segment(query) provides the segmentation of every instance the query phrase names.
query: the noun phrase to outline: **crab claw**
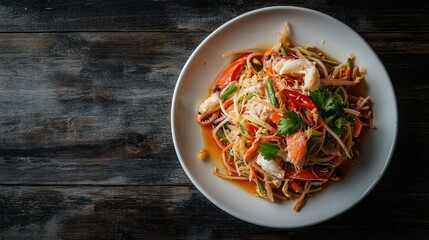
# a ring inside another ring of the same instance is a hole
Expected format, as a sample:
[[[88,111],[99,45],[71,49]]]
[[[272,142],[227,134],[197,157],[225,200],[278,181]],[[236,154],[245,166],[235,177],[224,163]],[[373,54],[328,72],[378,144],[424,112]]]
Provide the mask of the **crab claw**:
[[[197,121],[202,125],[206,125],[210,124],[219,117],[219,110],[220,109],[219,104],[219,99],[218,94],[214,93],[200,105],[198,112]]]
[[[206,125],[210,124],[219,117],[219,113],[217,110],[216,112],[209,114],[198,114],[197,121],[202,125]]]

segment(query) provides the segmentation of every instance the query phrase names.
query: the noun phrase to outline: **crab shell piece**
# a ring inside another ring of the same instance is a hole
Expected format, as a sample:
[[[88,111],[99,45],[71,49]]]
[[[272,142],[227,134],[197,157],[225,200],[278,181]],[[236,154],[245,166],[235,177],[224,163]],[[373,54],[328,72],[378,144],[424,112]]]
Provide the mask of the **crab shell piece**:
[[[217,93],[213,93],[210,97],[205,100],[200,106],[198,112],[197,121],[202,125],[206,125],[210,124],[219,117],[219,108],[220,110],[219,103],[219,97]]]
[[[219,114],[218,108],[215,112],[207,112],[203,114],[201,114],[199,113],[197,118],[198,122],[202,125],[206,125],[210,124],[215,120],[218,118]]]

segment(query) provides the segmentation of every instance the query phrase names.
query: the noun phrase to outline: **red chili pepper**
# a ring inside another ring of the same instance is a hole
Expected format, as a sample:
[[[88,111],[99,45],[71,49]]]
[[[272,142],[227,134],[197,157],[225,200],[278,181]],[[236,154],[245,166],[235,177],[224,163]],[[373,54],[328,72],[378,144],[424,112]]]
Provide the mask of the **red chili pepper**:
[[[289,97],[291,101],[300,106],[306,108],[310,110],[312,110],[317,107],[315,105],[310,98],[310,97],[307,96],[302,94],[302,93],[296,91],[285,89],[282,90],[282,91],[285,95]]]
[[[227,85],[227,84],[236,80],[238,74],[241,70],[245,63],[245,60],[249,54],[244,54],[233,62],[220,74],[215,83],[214,86],[219,86],[222,88]]]
[[[322,128],[324,126],[321,124],[312,128],[314,129],[312,130],[316,130],[316,131]]]
[[[308,122],[309,122],[312,127],[315,123],[313,119],[313,114],[311,113],[306,113],[306,118]]]
[[[291,101],[290,100],[289,105],[291,109],[295,109],[296,111],[297,107],[298,106],[294,103],[296,102]]]

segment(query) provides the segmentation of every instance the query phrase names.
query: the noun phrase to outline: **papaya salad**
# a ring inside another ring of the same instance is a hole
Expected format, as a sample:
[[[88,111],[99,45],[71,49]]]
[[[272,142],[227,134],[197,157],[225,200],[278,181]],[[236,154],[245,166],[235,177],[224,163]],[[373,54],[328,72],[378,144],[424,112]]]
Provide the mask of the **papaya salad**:
[[[370,96],[361,96],[352,90],[364,81],[365,67],[355,66],[355,57],[352,55],[343,62],[339,62],[329,57],[314,46],[301,46],[288,39],[289,28],[286,23],[284,33],[279,33],[279,41],[269,49],[249,49],[230,51],[223,56],[239,56],[223,70],[214,83],[207,98],[199,106],[197,120],[200,125],[210,129],[212,137],[221,151],[221,160],[225,170],[212,166],[212,172],[219,177],[235,181],[246,181],[253,184],[254,195],[272,201],[295,200],[294,210],[299,211],[305,203],[306,199],[314,193],[320,191],[329,182],[340,180],[344,175],[338,170],[346,162],[355,161],[359,153],[355,143],[360,140],[363,130],[373,128],[372,119],[372,102]]]

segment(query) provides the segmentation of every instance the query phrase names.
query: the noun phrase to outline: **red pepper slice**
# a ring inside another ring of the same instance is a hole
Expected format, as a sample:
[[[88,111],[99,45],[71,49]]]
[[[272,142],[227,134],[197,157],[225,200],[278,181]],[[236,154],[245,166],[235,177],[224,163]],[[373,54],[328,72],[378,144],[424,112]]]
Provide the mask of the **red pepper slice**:
[[[304,101],[302,102],[294,98],[290,97],[290,100],[295,103],[295,104],[308,109],[311,110],[313,110],[315,107],[315,105],[311,102]]]
[[[237,59],[229,65],[228,66],[219,76],[215,82],[214,86],[218,86],[222,88],[226,86],[227,84],[236,80],[238,74],[241,70],[245,63],[245,60],[250,53],[243,55]]]
[[[316,131],[322,128],[324,126],[321,124],[312,128],[314,129],[312,130],[316,130]]]
[[[292,109],[296,110],[297,109],[297,105],[294,103],[296,102],[290,101],[289,106],[290,104],[290,109]]]
[[[282,90],[282,91],[285,95],[289,97],[292,102],[302,107],[306,108],[310,110],[312,110],[317,107],[316,106],[308,96],[304,95],[301,93],[296,91],[285,89]]]
[[[311,126],[315,125],[315,123],[313,119],[313,114],[311,113],[306,113],[306,118],[308,122],[309,122]]]

